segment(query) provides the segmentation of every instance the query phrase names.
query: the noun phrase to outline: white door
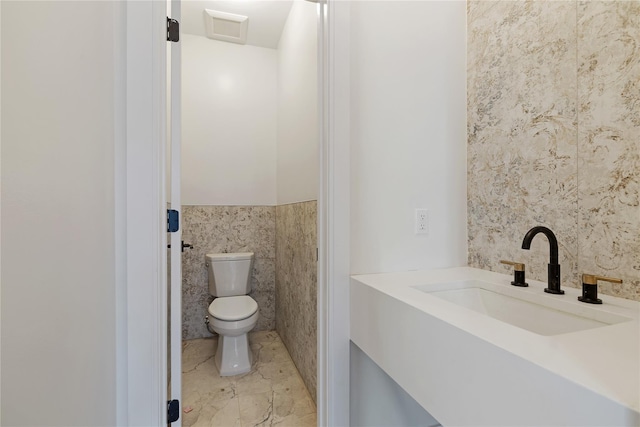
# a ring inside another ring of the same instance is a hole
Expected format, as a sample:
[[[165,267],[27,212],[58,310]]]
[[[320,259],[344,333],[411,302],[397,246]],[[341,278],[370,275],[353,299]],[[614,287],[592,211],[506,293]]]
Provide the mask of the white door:
[[[181,260],[182,250],[181,229],[182,225],[180,185],[181,169],[181,42],[168,42],[167,51],[168,59],[167,63],[168,125],[168,160],[167,169],[168,180],[167,184],[169,208],[178,212],[180,220],[179,230],[170,234],[169,275],[169,344],[169,400],[179,400],[181,405],[181,361],[182,297],[182,277]],[[181,0],[168,0],[168,17],[179,22],[181,17]],[[180,406],[180,418],[172,423],[173,426],[181,427],[182,408]]]

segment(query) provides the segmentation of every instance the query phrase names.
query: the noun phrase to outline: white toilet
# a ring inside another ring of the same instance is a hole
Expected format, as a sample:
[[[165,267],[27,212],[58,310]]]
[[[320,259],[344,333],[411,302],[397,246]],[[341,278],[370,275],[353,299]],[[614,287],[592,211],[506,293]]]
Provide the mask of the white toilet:
[[[258,319],[258,306],[255,300],[247,295],[250,291],[250,283],[254,253],[222,253],[220,254],[205,254],[208,275],[209,291],[215,298],[208,308],[209,322],[213,330],[219,334],[215,363],[221,376],[231,376],[251,371],[252,358],[249,346],[247,333],[255,327]]]

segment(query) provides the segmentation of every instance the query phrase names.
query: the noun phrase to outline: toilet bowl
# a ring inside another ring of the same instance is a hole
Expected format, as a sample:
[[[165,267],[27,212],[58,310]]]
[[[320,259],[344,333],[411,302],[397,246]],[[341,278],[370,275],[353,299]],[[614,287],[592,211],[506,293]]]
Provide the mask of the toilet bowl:
[[[250,275],[253,263],[253,253],[227,253],[223,254],[206,254],[206,264],[208,268],[210,293],[216,297],[208,308],[210,327],[219,335],[215,359],[215,363],[221,376],[230,376],[245,373],[251,371],[252,359],[247,333],[257,324],[259,314],[257,302],[247,295],[250,290]]]
[[[212,329],[219,334],[218,345],[215,357],[215,363],[221,376],[230,376],[245,373],[251,371],[252,359],[247,333],[255,327],[258,319],[258,305],[250,296],[218,297],[211,304],[208,309]]]

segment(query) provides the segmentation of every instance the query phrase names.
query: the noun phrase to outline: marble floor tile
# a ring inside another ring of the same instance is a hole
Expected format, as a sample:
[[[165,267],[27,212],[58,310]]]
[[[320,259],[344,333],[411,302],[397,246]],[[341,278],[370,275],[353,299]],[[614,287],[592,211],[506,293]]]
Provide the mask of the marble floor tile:
[[[288,426],[303,427],[316,425],[316,407],[278,334],[274,331],[258,331],[249,334],[250,346],[254,357],[252,372],[240,375],[221,378],[214,363],[217,337],[183,341],[182,377],[183,389],[183,425],[219,427]]]
[[[268,392],[252,394],[244,394],[239,398],[240,412],[241,426],[269,426],[273,424],[274,418],[273,410],[274,400],[274,391],[268,391]]]
[[[197,427],[222,426],[237,427],[241,427],[241,421],[239,417],[240,412],[239,407],[239,398],[235,397],[231,399],[211,401],[206,404],[201,406],[198,411],[195,410],[187,414],[184,414],[183,425]]]

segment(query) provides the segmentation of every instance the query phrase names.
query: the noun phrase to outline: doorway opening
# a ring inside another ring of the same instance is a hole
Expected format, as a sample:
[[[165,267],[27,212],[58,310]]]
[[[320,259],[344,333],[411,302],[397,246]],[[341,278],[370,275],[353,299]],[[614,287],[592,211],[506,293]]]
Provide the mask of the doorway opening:
[[[270,421],[301,425],[316,425],[317,341],[317,220],[319,176],[318,50],[318,5],[300,0],[291,1],[203,2],[181,2],[181,164],[180,207],[182,218],[182,240],[189,245],[182,255],[182,303],[180,339],[182,343],[182,425],[230,425]],[[257,303],[258,318],[248,335],[252,362],[250,372],[222,377],[214,359],[221,338],[210,325],[215,315],[210,307],[214,296],[209,286],[209,272],[205,259],[207,254],[253,253],[248,297]],[[207,20],[212,12],[248,23],[245,44],[207,37]]]

